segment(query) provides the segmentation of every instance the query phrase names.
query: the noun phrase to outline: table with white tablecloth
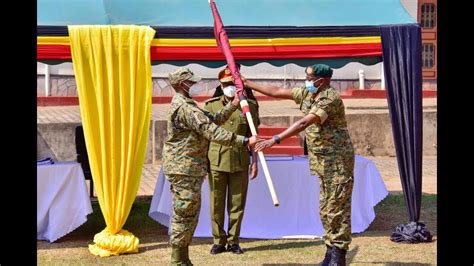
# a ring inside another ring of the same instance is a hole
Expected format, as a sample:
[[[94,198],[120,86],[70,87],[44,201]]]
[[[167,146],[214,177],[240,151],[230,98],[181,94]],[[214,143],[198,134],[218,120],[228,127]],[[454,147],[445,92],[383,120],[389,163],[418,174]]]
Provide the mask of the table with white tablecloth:
[[[87,215],[92,213],[91,201],[88,192],[82,168],[80,164],[76,162],[56,162],[58,163],[37,166],[37,240],[46,240],[53,242],[71,232],[87,221]]]
[[[259,167],[259,173],[256,179],[249,181],[247,201],[240,236],[244,238],[270,239],[289,238],[314,238],[322,236],[324,231],[319,214],[319,177],[311,176],[309,170],[309,163],[306,156],[273,157],[267,156],[267,162],[280,203],[280,207],[274,207],[261,165]],[[351,217],[353,233],[359,233],[366,230],[375,217],[374,206],[386,197],[388,193],[382,178],[374,163],[368,159],[361,156],[355,156],[354,186],[352,196],[352,206]],[[164,226],[170,228],[172,212],[172,196],[170,192],[170,185],[161,170],[157,181],[149,213],[150,217]],[[202,185],[202,202],[199,220],[194,237],[212,237],[209,198],[210,193],[207,176]],[[225,223],[225,231],[227,228],[227,213]]]

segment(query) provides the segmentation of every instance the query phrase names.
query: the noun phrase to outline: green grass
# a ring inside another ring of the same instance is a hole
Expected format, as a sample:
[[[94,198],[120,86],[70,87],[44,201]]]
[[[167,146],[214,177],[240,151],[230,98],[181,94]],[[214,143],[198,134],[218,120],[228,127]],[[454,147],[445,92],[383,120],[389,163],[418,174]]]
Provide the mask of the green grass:
[[[396,195],[390,194],[375,207],[376,218],[368,229],[370,231],[379,231],[394,230],[397,224],[404,223],[405,225],[408,221],[408,211],[406,207],[405,200],[402,194]],[[431,233],[436,233],[437,227],[437,219],[436,215],[437,211],[437,195],[429,194],[422,194],[420,217],[420,222],[425,223]]]
[[[91,255],[87,248],[92,242],[94,235],[106,227],[97,201],[93,203],[93,212],[86,223],[68,235],[51,244],[45,241],[37,241],[38,259],[38,265],[94,265],[98,264],[115,265],[165,265],[169,264],[170,251],[168,229],[151,219],[148,215],[151,199],[137,200],[134,204],[124,228],[132,233],[140,239],[139,254],[133,254],[102,258]],[[437,226],[436,219],[437,195],[423,194],[422,199],[421,222],[425,223],[429,231],[435,235],[433,242],[413,245],[395,243],[390,241],[390,235],[398,224],[408,222],[408,216],[403,195],[389,195],[375,207],[376,218],[364,233],[353,235],[353,242],[348,253],[348,262],[352,265],[430,265],[436,263],[436,234]],[[320,239],[312,240],[266,240],[242,239],[241,245],[247,252],[241,256],[227,253],[214,256],[209,254],[209,250],[212,243],[212,238],[194,238],[190,250],[191,259],[195,265],[279,265],[314,264],[320,261],[324,255],[325,249],[324,245]]]

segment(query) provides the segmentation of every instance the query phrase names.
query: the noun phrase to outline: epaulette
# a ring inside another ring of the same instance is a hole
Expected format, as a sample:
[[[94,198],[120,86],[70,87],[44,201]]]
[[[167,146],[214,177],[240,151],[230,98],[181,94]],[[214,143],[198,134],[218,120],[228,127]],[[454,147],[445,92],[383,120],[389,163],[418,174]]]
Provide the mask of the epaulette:
[[[205,104],[212,102],[213,102],[220,99],[220,96],[216,96],[218,97],[214,97],[209,99],[205,101]]]

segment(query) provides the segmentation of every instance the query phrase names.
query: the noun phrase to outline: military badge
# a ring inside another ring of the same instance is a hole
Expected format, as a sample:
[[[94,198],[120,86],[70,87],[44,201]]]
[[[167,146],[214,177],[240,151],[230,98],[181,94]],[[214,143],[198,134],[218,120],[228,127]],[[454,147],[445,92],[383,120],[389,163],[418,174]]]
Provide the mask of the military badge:
[[[194,117],[196,121],[197,122],[201,124],[204,123],[206,123],[208,119],[207,118],[203,113],[199,112],[193,112]]]

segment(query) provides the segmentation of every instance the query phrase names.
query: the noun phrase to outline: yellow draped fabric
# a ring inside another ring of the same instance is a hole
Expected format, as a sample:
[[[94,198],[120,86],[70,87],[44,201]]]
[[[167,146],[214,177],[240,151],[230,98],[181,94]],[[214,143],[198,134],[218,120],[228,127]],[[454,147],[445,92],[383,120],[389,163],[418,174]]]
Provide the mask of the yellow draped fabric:
[[[139,187],[149,131],[152,89],[150,46],[156,31],[147,26],[106,25],[108,26],[68,26],[72,58],[79,98],[81,116],[92,174],[100,207],[106,223],[106,228],[94,237],[95,245],[89,245],[90,252],[101,257],[126,253],[137,253],[139,241],[132,233],[122,229],[125,223]]]

